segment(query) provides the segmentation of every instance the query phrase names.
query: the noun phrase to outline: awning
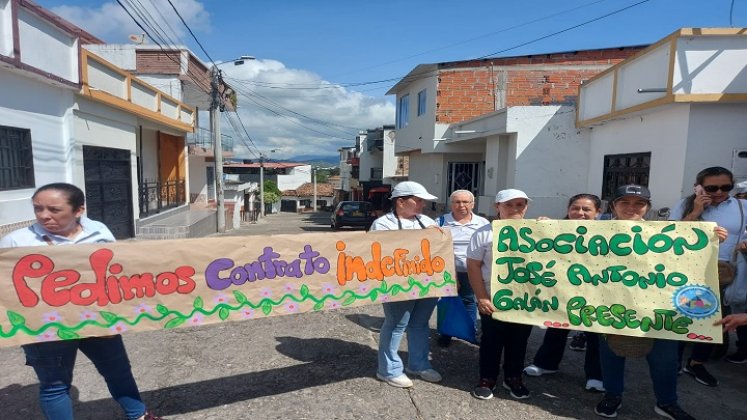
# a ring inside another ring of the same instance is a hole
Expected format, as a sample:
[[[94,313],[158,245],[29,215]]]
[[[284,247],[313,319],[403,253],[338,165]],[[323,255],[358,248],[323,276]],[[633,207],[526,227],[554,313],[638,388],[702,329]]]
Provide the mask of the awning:
[[[391,189],[391,187],[387,185],[385,186],[378,186],[370,188],[368,192],[368,197],[369,199],[373,197],[373,194],[378,193],[390,193]]]

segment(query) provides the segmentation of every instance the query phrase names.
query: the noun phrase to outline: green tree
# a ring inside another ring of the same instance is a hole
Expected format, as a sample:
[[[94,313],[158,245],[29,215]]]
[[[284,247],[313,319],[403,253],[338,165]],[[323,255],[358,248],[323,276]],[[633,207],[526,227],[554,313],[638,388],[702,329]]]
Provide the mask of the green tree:
[[[282,196],[282,192],[279,189],[274,181],[270,180],[265,180],[263,186],[264,184],[264,199],[265,203],[274,203],[279,202]]]
[[[325,183],[327,182],[330,175],[330,171],[326,169],[318,169],[316,172],[316,182],[319,183]]]

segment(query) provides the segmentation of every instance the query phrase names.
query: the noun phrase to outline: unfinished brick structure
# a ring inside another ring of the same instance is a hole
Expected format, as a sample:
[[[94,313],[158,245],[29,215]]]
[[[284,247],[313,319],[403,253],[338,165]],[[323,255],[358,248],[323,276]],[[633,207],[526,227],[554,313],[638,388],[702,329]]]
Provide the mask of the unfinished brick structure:
[[[585,80],[642,50],[645,47],[626,47],[620,48],[558,53],[444,63],[437,64],[436,121],[440,123],[455,123],[510,106],[539,105],[575,105],[579,86]]]

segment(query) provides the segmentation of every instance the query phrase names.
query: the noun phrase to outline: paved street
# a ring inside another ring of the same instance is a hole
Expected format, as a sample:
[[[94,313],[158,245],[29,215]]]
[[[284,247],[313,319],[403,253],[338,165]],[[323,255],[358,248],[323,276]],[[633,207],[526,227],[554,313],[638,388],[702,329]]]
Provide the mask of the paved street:
[[[478,347],[458,341],[443,350],[432,341],[433,364],[445,377],[441,384],[431,384],[416,379],[414,388],[407,390],[393,388],[375,379],[378,330],[383,318],[381,306],[373,305],[359,308],[285,316],[187,329],[130,334],[124,336],[143,397],[155,412],[170,419],[537,419],[597,418],[592,409],[601,396],[583,391],[583,352],[568,351],[558,374],[540,378],[525,378],[533,397],[515,402],[501,389],[492,400],[482,402],[468,395],[477,380]],[[699,419],[747,419],[747,365],[735,365],[720,361],[708,366],[721,383],[716,389],[697,384],[689,375],[680,377],[680,403]],[[0,349],[0,419],[40,418],[36,397],[38,390],[32,370],[24,365],[20,348]],[[81,356],[76,367],[75,394],[77,419],[121,419],[122,415],[115,403],[111,401],[103,381],[86,358]],[[628,361],[627,380],[628,387],[619,419],[653,419],[654,399],[645,361],[637,359]],[[288,214],[272,215],[255,224],[248,224],[230,234],[253,235],[330,231],[328,213],[313,216]],[[535,327],[528,352],[530,358],[535,353],[543,331]]]

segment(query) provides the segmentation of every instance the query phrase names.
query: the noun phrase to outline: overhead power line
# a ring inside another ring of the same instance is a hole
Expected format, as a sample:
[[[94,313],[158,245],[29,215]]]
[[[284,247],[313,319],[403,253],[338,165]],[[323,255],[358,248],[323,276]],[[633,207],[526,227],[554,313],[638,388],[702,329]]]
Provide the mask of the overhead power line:
[[[184,19],[179,12],[172,2],[172,0],[167,0],[169,4],[172,8],[181,21],[195,41],[211,63],[215,66],[216,64],[202,44]]]
[[[334,89],[355,87],[387,83],[392,82],[410,82],[430,77],[438,73],[434,72],[427,72],[416,75],[409,75],[372,81],[354,82],[334,83],[323,81],[318,84],[313,84],[303,83],[299,84],[287,83],[277,83],[257,81],[247,81],[243,83],[271,89],[302,90]],[[460,61],[464,61],[481,60],[489,58],[500,58],[495,56],[499,54],[541,41],[606,18],[651,1],[652,0],[643,0],[638,2],[604,14],[580,23],[543,36],[511,46],[495,52],[478,57],[465,59]],[[547,17],[534,20],[525,24],[527,24],[568,12],[564,11]],[[586,7],[604,1],[602,0],[579,7]],[[523,26],[523,24],[505,29],[508,30]]]
[[[528,45],[569,31],[586,25],[603,19],[648,2],[652,0],[643,0],[638,2],[597,17],[572,26],[526,42],[507,48],[476,58],[477,60],[492,57],[502,53]]]

